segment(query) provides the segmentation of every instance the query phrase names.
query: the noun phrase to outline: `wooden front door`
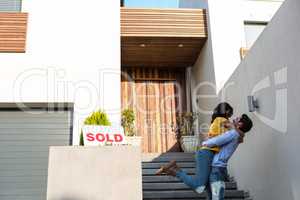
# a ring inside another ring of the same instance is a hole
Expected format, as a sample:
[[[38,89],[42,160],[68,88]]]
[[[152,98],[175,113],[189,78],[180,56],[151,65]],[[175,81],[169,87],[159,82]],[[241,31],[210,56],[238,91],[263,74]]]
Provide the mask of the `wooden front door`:
[[[185,109],[185,74],[183,70],[160,69],[132,68],[123,70],[122,87],[122,108],[131,108],[135,111],[136,119],[136,126],[137,134],[142,137],[142,148],[144,153],[154,152],[161,153],[159,152],[179,151],[179,147],[173,127],[176,125],[176,118],[177,114]]]

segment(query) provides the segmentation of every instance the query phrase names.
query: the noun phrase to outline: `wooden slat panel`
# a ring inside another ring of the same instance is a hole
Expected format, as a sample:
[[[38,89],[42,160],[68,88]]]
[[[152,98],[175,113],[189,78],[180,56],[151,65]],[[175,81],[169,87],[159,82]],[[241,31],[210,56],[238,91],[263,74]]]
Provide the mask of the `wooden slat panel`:
[[[122,66],[135,67],[183,67],[192,66],[195,62],[205,42],[208,35],[207,30],[206,10],[202,9],[155,9],[121,8],[121,38],[122,50],[121,54]]]
[[[123,36],[162,37],[207,37],[206,11],[202,9],[147,9],[125,8],[121,8],[121,35]]]
[[[26,37],[27,29],[27,24],[28,14],[26,13],[4,13],[0,12],[0,52],[12,52],[21,53],[25,52]]]
[[[122,108],[131,108],[135,111],[136,117],[136,124],[137,134],[143,138],[142,142],[143,152],[156,152],[179,151],[180,149],[174,132],[171,127],[171,125],[176,123],[175,120],[178,110],[185,110],[185,105],[183,104],[185,97],[185,73],[184,69],[171,70],[164,68],[138,68],[125,68],[122,70],[123,74],[122,79]],[[181,88],[175,89],[175,84],[184,84]],[[179,101],[176,101],[176,95],[178,95]],[[135,92],[134,93],[126,92],[130,90]],[[124,74],[128,74],[131,78],[129,78]],[[184,91],[179,92],[179,90],[183,89]],[[175,110],[178,105],[179,109]]]

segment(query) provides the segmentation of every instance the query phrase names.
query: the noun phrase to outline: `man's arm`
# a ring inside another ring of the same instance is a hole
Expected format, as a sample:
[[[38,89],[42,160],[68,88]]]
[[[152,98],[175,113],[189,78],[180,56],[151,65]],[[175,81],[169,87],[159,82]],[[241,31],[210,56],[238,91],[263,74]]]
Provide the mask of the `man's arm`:
[[[223,134],[213,138],[207,140],[202,143],[203,146],[212,147],[218,146],[222,146],[232,141],[237,135],[236,131],[235,130],[231,130]]]

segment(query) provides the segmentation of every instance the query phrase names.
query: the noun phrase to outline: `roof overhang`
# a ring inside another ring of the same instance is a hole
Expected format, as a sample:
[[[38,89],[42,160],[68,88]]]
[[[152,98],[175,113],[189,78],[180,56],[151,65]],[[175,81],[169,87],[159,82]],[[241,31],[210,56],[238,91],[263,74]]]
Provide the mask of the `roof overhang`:
[[[183,67],[192,66],[195,62],[207,38],[207,32],[206,11],[203,9],[148,9],[124,8],[121,8],[121,54],[122,66],[137,67]]]

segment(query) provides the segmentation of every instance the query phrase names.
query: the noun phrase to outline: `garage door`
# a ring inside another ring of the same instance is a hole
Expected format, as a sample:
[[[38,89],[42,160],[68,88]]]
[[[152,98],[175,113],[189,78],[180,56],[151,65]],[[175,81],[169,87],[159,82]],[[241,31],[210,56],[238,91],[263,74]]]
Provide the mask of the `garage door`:
[[[41,110],[31,110],[30,113],[16,110],[0,110],[0,200],[42,200],[46,199],[47,181],[48,155],[49,146],[71,145],[71,127],[72,115],[71,111],[57,111],[45,112],[41,114]]]

